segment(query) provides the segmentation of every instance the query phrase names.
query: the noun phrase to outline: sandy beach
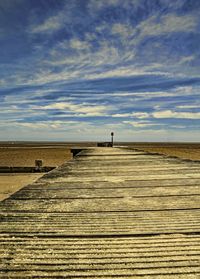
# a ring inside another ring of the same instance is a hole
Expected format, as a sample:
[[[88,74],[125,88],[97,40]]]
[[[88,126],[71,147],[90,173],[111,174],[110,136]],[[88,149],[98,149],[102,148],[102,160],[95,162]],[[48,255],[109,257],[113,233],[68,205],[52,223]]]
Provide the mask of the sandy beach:
[[[12,166],[16,167],[35,166],[35,159],[43,159],[43,166],[49,166],[56,167],[60,165],[66,161],[71,159],[72,155],[70,149],[65,147],[49,146],[40,145],[42,146],[34,145],[28,147],[25,145],[13,146],[11,147],[4,144],[0,147],[0,166]],[[0,173],[0,200],[6,199],[8,197],[13,193],[17,191],[28,184],[33,182],[43,175],[45,173],[16,173],[9,174],[5,173]]]

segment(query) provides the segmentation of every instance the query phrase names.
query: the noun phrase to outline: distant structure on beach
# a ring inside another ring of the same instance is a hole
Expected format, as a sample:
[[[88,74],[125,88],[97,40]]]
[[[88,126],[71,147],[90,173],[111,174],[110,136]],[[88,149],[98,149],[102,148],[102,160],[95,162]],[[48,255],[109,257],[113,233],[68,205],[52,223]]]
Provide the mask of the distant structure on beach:
[[[101,143],[97,143],[97,147],[112,147],[112,143],[110,142],[99,142]]]
[[[114,132],[111,132],[111,142],[103,142],[97,143],[97,147],[113,147],[114,141]]]

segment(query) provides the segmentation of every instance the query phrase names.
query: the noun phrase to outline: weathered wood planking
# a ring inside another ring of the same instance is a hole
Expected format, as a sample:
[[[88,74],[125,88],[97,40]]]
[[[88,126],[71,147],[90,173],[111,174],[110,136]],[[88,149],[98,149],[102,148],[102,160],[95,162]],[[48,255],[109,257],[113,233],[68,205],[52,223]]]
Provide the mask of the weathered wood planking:
[[[34,183],[25,187],[7,199],[0,203],[1,214],[0,253],[0,278],[108,278],[142,278],[151,279],[200,278],[200,163],[189,161],[120,148],[94,148],[83,151],[71,161],[45,175]]]

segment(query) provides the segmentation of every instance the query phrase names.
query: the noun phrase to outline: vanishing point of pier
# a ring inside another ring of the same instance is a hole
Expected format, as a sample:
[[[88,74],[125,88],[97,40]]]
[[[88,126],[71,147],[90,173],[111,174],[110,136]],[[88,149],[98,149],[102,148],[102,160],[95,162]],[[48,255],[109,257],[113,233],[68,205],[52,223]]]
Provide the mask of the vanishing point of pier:
[[[25,187],[0,203],[1,218],[0,247],[0,278],[73,278],[77,279],[120,278],[170,279],[174,278],[189,279],[200,278],[200,163],[124,148],[99,148],[84,149],[70,161],[48,173],[34,183]]]

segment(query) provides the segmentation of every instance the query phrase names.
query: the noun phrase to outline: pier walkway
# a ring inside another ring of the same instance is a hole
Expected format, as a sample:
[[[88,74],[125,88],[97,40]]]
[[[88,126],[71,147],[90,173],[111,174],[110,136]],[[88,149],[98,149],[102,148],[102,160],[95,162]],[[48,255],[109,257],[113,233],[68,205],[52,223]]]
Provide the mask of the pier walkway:
[[[113,278],[158,279],[195,279],[200,278],[200,163],[123,148],[92,148],[80,152],[74,159],[53,170],[34,183],[25,187],[7,199],[0,203],[1,220],[0,231],[0,278],[68,278],[81,279],[88,278],[93,279],[102,278],[109,279]]]

